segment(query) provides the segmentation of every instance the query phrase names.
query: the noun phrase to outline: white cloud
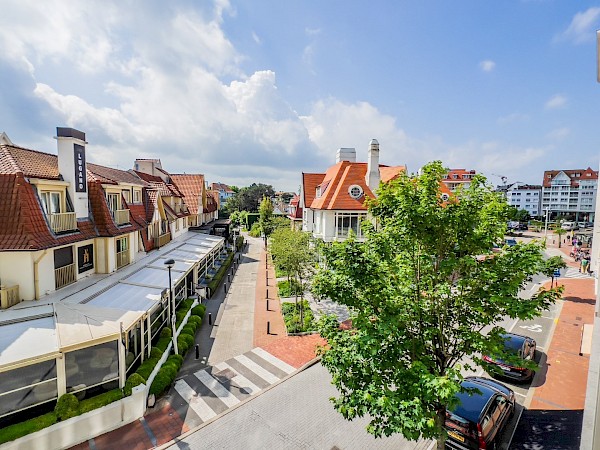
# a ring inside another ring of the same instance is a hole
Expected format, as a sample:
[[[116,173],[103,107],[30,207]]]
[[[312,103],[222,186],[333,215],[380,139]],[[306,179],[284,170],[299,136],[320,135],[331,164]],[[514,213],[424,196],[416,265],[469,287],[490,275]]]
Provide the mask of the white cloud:
[[[529,115],[515,112],[498,118],[496,122],[500,125],[505,125],[513,123],[521,123],[526,122],[530,119]]]
[[[552,140],[562,140],[567,137],[570,133],[571,130],[567,127],[563,127],[552,130],[545,136]]]
[[[262,40],[260,38],[256,33],[257,32],[252,32],[252,37],[256,44],[260,45],[262,44]]]
[[[483,60],[485,61],[481,61],[479,64],[480,69],[485,72],[490,72],[494,70],[496,65],[496,63],[494,61],[490,60]]]
[[[305,27],[305,34],[308,36],[312,37],[320,34],[321,33],[321,29],[317,28],[311,28],[307,27],[306,29]]]
[[[561,94],[555,94],[548,100],[546,102],[544,106],[548,110],[561,108],[565,106],[567,102],[567,97]]]
[[[562,32],[555,37],[555,41],[570,41],[576,44],[578,44],[595,41],[595,30],[600,27],[600,7],[591,7],[585,11],[576,13],[567,29]]]

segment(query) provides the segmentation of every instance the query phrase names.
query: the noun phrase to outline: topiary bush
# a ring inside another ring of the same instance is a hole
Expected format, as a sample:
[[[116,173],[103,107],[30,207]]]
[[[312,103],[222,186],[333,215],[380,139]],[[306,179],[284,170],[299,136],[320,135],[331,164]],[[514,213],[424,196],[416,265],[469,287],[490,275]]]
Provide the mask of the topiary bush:
[[[79,409],[79,402],[74,394],[67,393],[60,396],[55,407],[54,411],[59,421],[63,421],[76,416],[80,414]]]
[[[205,315],[206,307],[204,304],[200,304],[192,308],[192,314],[196,316],[200,317],[200,319],[203,319],[204,315]]]
[[[172,378],[161,368],[157,374],[151,386],[150,385],[149,393],[158,396],[164,392],[168,388],[172,382],[174,378]]]
[[[150,358],[146,360],[138,367],[136,371],[144,380],[145,383],[154,369],[159,360],[159,358]]]
[[[88,399],[85,399],[80,402],[79,408],[80,414],[82,414],[107,405],[111,403],[119,400],[123,398],[123,393],[119,387]]]
[[[195,322],[194,324],[193,322],[185,325],[182,329],[181,333],[189,334],[193,336],[195,336],[196,328]]]
[[[178,310],[181,310],[186,312],[187,313],[191,307],[194,302],[194,299],[190,298],[187,298],[181,302],[178,308]]]
[[[0,444],[11,441],[43,429],[56,423],[58,419],[54,411],[41,416],[30,419],[23,422],[17,423],[0,429]]]
[[[132,373],[128,378],[123,389],[123,392],[125,396],[130,396],[132,393],[132,389],[136,386],[143,384],[145,384],[146,380],[138,373]]]
[[[160,349],[156,347],[152,347],[151,349],[150,356],[151,359],[155,359],[157,360],[161,358],[164,352]]]
[[[178,370],[180,369],[184,361],[184,359],[181,355],[177,354],[175,354],[169,356],[166,362],[170,362],[177,364]]]
[[[171,338],[172,336],[172,329],[169,327],[164,327],[161,331],[160,335],[161,339],[162,337]]]
[[[156,347],[164,352],[168,346],[171,341],[171,337],[160,337],[155,346]]]
[[[196,326],[196,330],[198,330],[201,326],[202,322],[202,318],[200,316],[192,314],[188,320],[188,322],[189,324],[194,323]]]

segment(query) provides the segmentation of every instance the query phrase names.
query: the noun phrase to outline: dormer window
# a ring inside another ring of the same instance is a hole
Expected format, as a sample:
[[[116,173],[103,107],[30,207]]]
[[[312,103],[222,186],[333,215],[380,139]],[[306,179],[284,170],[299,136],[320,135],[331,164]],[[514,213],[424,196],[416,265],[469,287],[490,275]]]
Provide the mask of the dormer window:
[[[316,191],[316,197],[319,198],[321,197],[321,186],[317,186]]]
[[[350,196],[354,199],[359,199],[362,197],[363,193],[363,188],[358,185],[353,185],[349,187],[348,191]]]
[[[454,179],[458,179],[458,175],[457,174],[453,174],[452,178]]]

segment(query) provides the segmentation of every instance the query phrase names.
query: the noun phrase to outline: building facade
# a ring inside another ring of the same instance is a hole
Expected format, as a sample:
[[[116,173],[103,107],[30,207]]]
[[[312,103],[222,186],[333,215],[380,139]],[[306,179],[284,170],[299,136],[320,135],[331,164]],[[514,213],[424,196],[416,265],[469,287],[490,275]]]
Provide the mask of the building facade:
[[[564,170],[553,170],[545,171],[542,186],[542,193],[541,210],[544,215],[547,210],[550,217],[560,215],[576,221],[594,221],[598,179],[598,172],[589,167],[586,169]]]
[[[471,181],[476,174],[476,170],[456,169],[450,169],[442,180],[444,184],[451,192],[455,192],[458,188],[467,189],[470,185]]]
[[[538,217],[542,215],[541,205],[542,191],[542,186],[538,185],[518,184],[516,183],[506,188],[506,198],[509,205],[513,206],[520,210],[526,210],[531,217]]]

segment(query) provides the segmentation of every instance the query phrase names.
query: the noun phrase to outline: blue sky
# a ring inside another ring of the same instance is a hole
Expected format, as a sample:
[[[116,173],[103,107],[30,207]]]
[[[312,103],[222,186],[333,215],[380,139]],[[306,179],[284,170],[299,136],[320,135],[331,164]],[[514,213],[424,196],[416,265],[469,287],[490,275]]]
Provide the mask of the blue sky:
[[[428,161],[439,159],[448,167],[474,169],[485,174],[491,183],[500,184],[499,174],[513,181],[541,184],[544,169],[598,168],[600,143],[600,85],[596,79],[596,30],[600,28],[600,3],[568,0],[522,0],[491,2],[476,0],[384,1],[263,0],[71,2],[55,0],[0,0],[0,127],[16,145],[56,153],[55,126],[71,126],[87,133],[89,161],[129,170],[135,158],[159,157],[168,172],[204,173],[208,180],[243,186],[255,181],[271,184],[277,189],[297,191],[301,172],[322,172],[333,163],[339,147],[356,147],[358,161],[365,161],[369,139],[378,138],[382,164],[406,164],[412,173]]]

